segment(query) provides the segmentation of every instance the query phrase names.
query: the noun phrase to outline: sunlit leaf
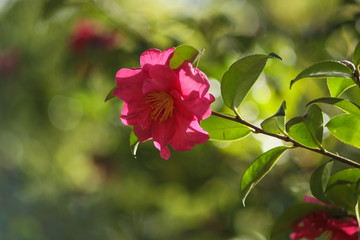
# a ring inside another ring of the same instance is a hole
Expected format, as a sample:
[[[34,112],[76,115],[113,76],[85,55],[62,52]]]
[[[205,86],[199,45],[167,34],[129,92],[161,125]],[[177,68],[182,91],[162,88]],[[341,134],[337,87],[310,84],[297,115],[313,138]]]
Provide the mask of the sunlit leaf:
[[[360,117],[360,106],[348,100],[344,99],[336,98],[331,98],[327,97],[323,98],[316,99],[307,104],[308,105],[309,105],[313,103],[323,103],[330,104],[336,106],[346,112],[357,116]]]
[[[131,153],[135,156],[136,156],[137,151],[139,143],[137,136],[135,135],[133,129],[130,133],[130,135],[129,140]]]
[[[170,60],[170,64],[169,64],[171,69],[176,69],[182,65],[184,61],[188,61],[196,67],[198,63],[200,56],[204,51],[205,50],[200,51],[193,47],[188,45],[182,45],[175,48],[172,58]]]
[[[288,234],[287,233],[297,221],[299,221],[307,215],[313,212],[318,211],[328,211],[327,207],[323,205],[312,203],[301,203],[303,204],[299,204],[289,207],[291,208],[286,209],[284,213],[276,220],[272,229],[270,239],[277,239],[284,233]]]
[[[337,61],[324,61],[315,64],[307,68],[299,74],[296,78],[292,80],[290,84],[290,89],[294,83],[301,79],[306,78],[312,77],[316,78],[333,77],[341,77],[346,78],[353,79],[353,74],[350,68],[349,68],[345,65]]]
[[[221,92],[225,105],[233,110],[237,109],[265,67],[266,63],[269,58],[278,58],[276,54],[267,55],[258,54],[245,57],[239,60],[232,64],[227,72],[223,76],[221,84]]]
[[[280,146],[272,149],[264,153],[255,160],[245,171],[242,177],[241,182],[241,198],[244,206],[245,205],[245,201],[247,197],[250,192],[255,186],[272,168],[275,164],[279,158],[289,147],[284,146]]]
[[[327,83],[330,94],[333,97],[338,97],[348,89],[357,85],[356,84],[352,79],[346,78],[334,77],[330,77],[328,78],[327,79]]]
[[[313,173],[310,179],[310,187],[312,195],[321,201],[326,202],[328,202],[327,198],[325,197],[325,193],[327,185],[331,175],[331,172],[333,164],[333,160],[331,160],[326,162],[317,168]]]
[[[235,140],[240,139],[246,136],[251,132],[249,128],[246,126],[236,122],[219,117],[211,115],[210,117],[202,121],[201,122],[201,126],[205,131],[209,133],[210,139],[211,140],[221,140],[219,141]]]
[[[329,130],[336,138],[345,143],[351,145],[355,147],[360,148],[360,118],[355,115],[351,114],[343,114],[337,116],[333,118],[328,122],[326,126]]]
[[[280,107],[276,114],[271,117],[264,120],[261,124],[262,129],[268,132],[276,134],[281,134],[285,132],[285,118],[286,102],[284,101]]]
[[[360,42],[359,42],[356,47],[354,51],[353,58],[354,65],[357,67],[359,65],[360,59]]]
[[[106,102],[116,97],[117,96],[113,95],[114,92],[117,87],[116,85],[114,88],[110,90],[105,99],[105,103]]]
[[[286,130],[288,134],[291,138],[307,147],[312,148],[317,148],[321,147],[322,140],[323,134],[323,118],[321,110],[317,105],[312,105],[304,117],[296,117],[290,120],[286,124]]]

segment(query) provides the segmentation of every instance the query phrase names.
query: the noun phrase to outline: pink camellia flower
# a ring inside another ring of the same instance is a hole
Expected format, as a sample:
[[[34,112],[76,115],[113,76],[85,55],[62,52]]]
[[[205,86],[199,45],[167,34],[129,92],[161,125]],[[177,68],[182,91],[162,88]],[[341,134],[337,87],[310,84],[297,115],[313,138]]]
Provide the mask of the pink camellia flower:
[[[77,23],[75,27],[72,35],[70,41],[70,46],[73,52],[84,52],[93,49],[110,50],[115,46],[117,38],[115,34],[111,32],[107,32],[103,30],[97,25],[87,20],[84,20]]]
[[[200,121],[210,116],[211,112],[210,104],[214,101],[214,97],[208,92],[210,85],[206,75],[198,69],[193,67],[187,60],[178,69],[170,69],[169,64],[175,48],[170,48],[162,52],[156,49],[151,49],[144,52],[140,58],[140,62],[141,68],[128,69],[124,68],[119,70],[116,75],[116,79],[117,87],[113,94],[124,101],[121,118],[122,122],[126,125],[131,125],[140,142],[142,142],[152,139],[156,148],[160,149],[160,156],[165,159],[170,158],[169,144],[177,151],[186,151],[191,149],[197,144],[204,144],[209,138],[208,133],[199,126]]]
[[[359,230],[356,218],[352,216],[346,216],[342,218],[337,218],[330,216],[329,217],[325,211],[316,211],[307,215],[302,219],[294,224],[293,227],[294,232],[290,234],[291,239],[298,240],[306,239],[309,240],[313,240],[319,237],[323,234],[328,237],[329,240],[358,240],[358,232]],[[314,198],[305,195],[305,202],[312,203],[321,204],[319,205],[330,206]]]

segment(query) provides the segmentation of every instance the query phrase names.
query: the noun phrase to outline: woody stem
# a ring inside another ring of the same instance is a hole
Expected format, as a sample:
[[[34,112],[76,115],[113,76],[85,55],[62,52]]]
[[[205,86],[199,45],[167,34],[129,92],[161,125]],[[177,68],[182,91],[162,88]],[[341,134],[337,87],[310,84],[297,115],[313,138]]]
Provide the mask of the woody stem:
[[[360,163],[354,161],[339,155],[337,155],[324,149],[315,149],[307,147],[300,143],[289,137],[284,135],[274,134],[266,131],[242,119],[238,117],[233,117],[212,111],[212,115],[223,118],[229,120],[237,122],[246,126],[247,126],[252,129],[254,133],[258,133],[266,135],[277,138],[286,142],[288,142],[292,143],[294,147],[298,147],[306,149],[310,151],[318,153],[331,158],[333,159],[354,167],[356,168],[360,168]]]

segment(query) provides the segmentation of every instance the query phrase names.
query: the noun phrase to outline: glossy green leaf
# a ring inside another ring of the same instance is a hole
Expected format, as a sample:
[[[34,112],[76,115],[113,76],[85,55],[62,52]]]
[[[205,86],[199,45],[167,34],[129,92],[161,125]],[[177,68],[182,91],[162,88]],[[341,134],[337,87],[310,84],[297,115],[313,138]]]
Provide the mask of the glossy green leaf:
[[[359,42],[356,47],[354,51],[353,58],[354,65],[357,67],[359,65],[360,61],[360,42]]]
[[[359,181],[360,177],[360,169],[356,168],[350,168],[338,172],[332,175],[329,180],[327,185],[327,189],[329,189],[339,184],[355,184]]]
[[[264,153],[255,160],[245,171],[242,177],[241,182],[241,198],[244,206],[245,205],[245,201],[247,197],[250,192],[255,186],[272,168],[275,164],[279,158],[289,147],[284,146],[280,146],[272,149]]]
[[[182,45],[175,48],[174,53],[171,59],[170,58],[170,63],[169,65],[171,69],[176,69],[182,65],[184,61],[188,61],[196,67],[198,63],[200,56],[204,51],[205,50],[200,51],[193,47],[188,45]]]
[[[285,118],[286,102],[284,101],[280,107],[276,114],[271,117],[264,120],[261,124],[262,129],[268,132],[276,134],[283,134],[285,131]]]
[[[267,55],[258,54],[245,57],[239,60],[232,64],[227,72],[223,76],[221,84],[221,92],[225,105],[232,109],[232,110],[236,110],[239,106],[265,67],[266,63],[269,58],[280,58],[275,54]]]
[[[130,135],[129,140],[131,153],[135,156],[136,156],[137,151],[139,143],[137,136],[135,135],[133,129],[130,133]]]
[[[212,115],[210,117],[202,121],[201,122],[201,126],[205,131],[209,133],[210,139],[211,140],[225,141],[234,140],[240,139],[248,135],[251,131],[248,127],[237,122],[236,122],[219,117]]]
[[[114,92],[117,87],[116,85],[114,88],[110,90],[110,91],[107,95],[105,99],[105,103],[106,102],[116,97],[117,96],[113,95]]]
[[[352,79],[346,78],[334,77],[330,77],[328,78],[327,79],[327,83],[330,94],[333,97],[338,97],[348,89],[357,85],[356,84]]]
[[[351,184],[338,184],[327,190],[326,195],[327,198],[331,204],[348,210],[350,212],[355,213],[354,210],[355,203],[354,200],[355,188],[355,184],[349,185]]]
[[[350,113],[359,117],[360,117],[360,106],[348,100],[337,98],[324,97],[324,98],[315,99],[306,105],[309,105],[313,103],[321,103],[330,104],[335,106],[339,108],[348,113]]]
[[[321,110],[317,105],[312,105],[304,117],[296,117],[290,120],[286,124],[286,130],[288,134],[291,138],[307,147],[312,148],[321,148],[322,139],[323,135],[323,118]]]
[[[329,130],[336,138],[345,143],[351,145],[355,147],[360,148],[360,118],[355,115],[351,114],[343,114],[337,116],[333,118],[328,122],[326,126]]]
[[[310,181],[310,187],[312,195],[321,201],[325,202],[329,202],[328,201],[325,195],[326,188],[331,175],[332,168],[333,164],[333,160],[331,160],[326,162],[320,166],[315,170],[311,176]]]
[[[288,234],[289,229],[292,229],[293,224],[300,220],[304,217],[312,212],[319,211],[327,211],[329,210],[326,206],[318,204],[312,203],[301,203],[303,204],[299,204],[289,207],[291,208],[286,209],[284,213],[276,220],[272,229],[270,239],[278,239],[283,233]]]
[[[312,77],[316,78],[333,77],[341,77],[346,78],[353,79],[353,74],[351,70],[345,65],[337,61],[324,61],[315,64],[307,68],[299,74],[296,78],[292,80],[290,84],[290,89],[294,83],[301,79],[306,78]]]

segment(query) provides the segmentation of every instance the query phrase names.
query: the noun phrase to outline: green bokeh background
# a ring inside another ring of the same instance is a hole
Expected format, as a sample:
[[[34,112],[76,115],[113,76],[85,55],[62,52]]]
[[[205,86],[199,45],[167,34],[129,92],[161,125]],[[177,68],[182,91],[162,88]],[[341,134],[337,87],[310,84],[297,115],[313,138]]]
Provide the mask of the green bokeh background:
[[[211,79],[211,92],[217,97],[212,109],[221,112],[228,112],[219,95],[219,83],[223,74],[235,60],[250,54],[276,52],[284,61],[269,60],[266,69],[240,107],[240,112],[245,119],[257,124],[277,111],[283,100],[287,101],[287,119],[306,113],[305,104],[314,99],[329,95],[325,80],[304,79],[289,89],[290,81],[304,68],[318,61],[330,59],[350,59],[360,36],[360,1],[332,0],[178,0],[0,0],[0,70],[8,73],[0,76],[0,239],[19,240],[107,239],[116,240],[179,239],[198,240],[268,240],[273,221],[288,207],[302,201],[303,195],[309,193],[308,178],[316,166],[328,159],[307,151],[291,150],[285,154],[274,168],[250,194],[245,208],[241,206],[239,192],[241,175],[249,164],[264,151],[283,144],[278,140],[263,136],[250,136],[235,142],[208,142],[187,152],[172,152],[169,160],[162,160],[151,141],[140,144],[137,157],[133,157],[129,149],[129,129],[120,122],[121,101],[116,98],[104,104],[105,97],[115,84],[114,76],[120,68],[138,67],[141,53],[150,48],[164,49],[184,43],[205,50],[198,67]],[[84,19],[96,24],[102,33],[116,33],[116,44],[112,49],[91,48],[82,53],[71,51],[69,44],[76,24]],[[356,161],[360,158],[358,149],[344,145],[325,132],[324,146]],[[343,96],[360,104],[360,90],[354,87]],[[5,56],[13,56],[16,64],[10,67],[4,63]],[[326,119],[334,113],[333,108],[323,107]]]

